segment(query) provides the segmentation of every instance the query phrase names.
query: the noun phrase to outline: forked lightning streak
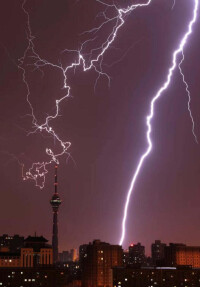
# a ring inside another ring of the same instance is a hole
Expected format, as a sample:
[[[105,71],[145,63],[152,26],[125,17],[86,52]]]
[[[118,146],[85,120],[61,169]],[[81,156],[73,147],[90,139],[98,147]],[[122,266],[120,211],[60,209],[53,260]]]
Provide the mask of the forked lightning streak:
[[[101,5],[105,6],[105,11],[100,13],[97,17],[103,17],[103,21],[99,26],[95,27],[90,30],[83,33],[94,36],[83,42],[79,50],[72,51],[65,49],[62,53],[75,52],[77,56],[75,61],[65,67],[61,64],[52,63],[40,57],[40,56],[36,51],[34,44],[34,37],[31,30],[29,14],[25,7],[27,3],[26,0],[23,0],[22,8],[26,16],[27,22],[27,38],[28,44],[26,49],[22,58],[19,59],[19,68],[22,70],[23,80],[27,90],[27,101],[30,107],[32,119],[33,129],[30,133],[43,132],[50,134],[61,147],[61,152],[56,154],[52,149],[46,147],[46,154],[50,157],[49,161],[43,162],[34,162],[31,167],[24,175],[24,180],[30,179],[35,181],[36,185],[43,189],[45,182],[45,177],[48,171],[47,166],[54,162],[59,163],[59,158],[65,154],[70,158],[69,148],[71,143],[67,141],[63,141],[50,124],[50,122],[58,117],[60,104],[71,95],[71,88],[68,82],[68,75],[69,71],[79,66],[82,66],[84,72],[93,69],[97,72],[97,80],[101,76],[105,76],[110,82],[110,78],[102,69],[102,64],[104,55],[111,46],[118,34],[118,32],[125,22],[126,16],[138,8],[141,8],[149,6],[153,0],[148,0],[143,3],[131,5],[126,8],[119,8],[114,4],[108,4],[102,0],[95,0]],[[63,87],[66,91],[66,95],[61,98],[55,100],[55,113],[47,116],[44,122],[41,125],[36,118],[30,97],[31,93],[27,79],[26,66],[26,59],[31,57],[34,62],[32,64],[35,69],[41,70],[45,67],[56,69],[63,74]],[[192,114],[190,105],[191,99],[188,85],[186,81],[182,70],[181,65],[184,60],[184,49],[188,39],[192,31],[193,26],[196,21],[199,2],[199,0],[193,0],[194,5],[193,16],[179,45],[172,55],[172,64],[169,69],[166,80],[152,99],[150,105],[150,111],[146,119],[147,133],[146,131],[147,147],[141,156],[131,182],[127,195],[125,203],[122,221],[122,230],[119,245],[123,244],[125,236],[127,215],[130,198],[138,176],[144,163],[144,161],[152,150],[152,146],[151,133],[152,129],[151,122],[153,118],[155,105],[156,102],[168,87],[171,81],[174,71],[178,65],[188,96],[188,108],[192,123],[192,131],[197,143],[197,137],[194,128],[194,120]],[[84,54],[83,50],[88,43],[94,41],[97,33],[108,24],[113,24],[112,30],[104,42],[99,47],[91,49],[90,54]],[[108,9],[113,9],[115,16],[110,17],[106,14]],[[182,59],[178,63],[178,56],[182,54]],[[96,87],[97,81],[94,86]],[[89,55],[89,61],[87,58]]]

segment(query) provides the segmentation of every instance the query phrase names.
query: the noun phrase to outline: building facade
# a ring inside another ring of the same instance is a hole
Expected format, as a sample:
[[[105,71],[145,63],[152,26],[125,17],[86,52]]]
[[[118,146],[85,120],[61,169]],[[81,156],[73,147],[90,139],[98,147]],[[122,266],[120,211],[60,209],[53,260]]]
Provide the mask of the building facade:
[[[200,269],[187,269],[167,268],[144,268],[136,269],[128,267],[126,268],[113,268],[113,287],[196,287],[200,286]]]
[[[166,266],[190,266],[194,268],[200,268],[200,247],[198,246],[187,246],[183,244],[176,244],[170,243],[168,247],[167,245],[165,248],[165,258],[164,262]]]
[[[161,242],[160,240],[155,240],[155,241],[151,246],[151,253],[153,264],[155,265],[160,262],[160,261],[164,259],[165,254],[165,250],[166,244]]]
[[[99,240],[96,240],[89,244],[88,243],[85,255],[86,255],[83,260],[82,286],[83,287],[112,287],[112,267],[117,266],[122,266],[123,262],[123,251],[121,246],[108,244]]]
[[[48,240],[47,240],[42,236],[39,237],[35,236],[34,237],[30,236],[24,241],[24,246],[21,250],[21,267],[33,267],[47,265],[52,265],[53,263],[53,253],[52,246],[51,246],[47,244]]]
[[[53,251],[51,246],[46,243],[48,242],[44,237],[30,236],[28,238],[24,240],[24,244],[22,248],[16,253],[8,252],[8,251],[0,253],[0,267],[5,267],[9,268],[14,267],[31,267],[51,265],[53,264]]]
[[[67,270],[59,268],[53,267],[49,267],[45,266],[47,267],[38,267],[24,268],[20,267],[16,268],[0,268],[0,286],[5,287],[6,286],[15,287],[40,287],[38,286],[47,287],[67,287],[69,282],[69,278]]]
[[[145,247],[140,244],[142,243],[138,243],[136,244],[131,244],[129,247],[128,266],[140,265],[144,265],[146,263],[145,248]]]
[[[0,268],[3,267],[21,267],[21,258],[20,253],[3,252],[1,252],[0,255]]]

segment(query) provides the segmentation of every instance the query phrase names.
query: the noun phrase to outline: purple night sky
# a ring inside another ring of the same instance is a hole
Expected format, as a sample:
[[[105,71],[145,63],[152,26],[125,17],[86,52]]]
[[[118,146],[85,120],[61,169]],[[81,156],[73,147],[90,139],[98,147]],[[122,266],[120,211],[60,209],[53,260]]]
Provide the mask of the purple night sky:
[[[153,0],[150,6],[134,10],[127,18],[111,48],[106,52],[102,66],[104,71],[112,78],[110,88],[105,77],[100,78],[94,92],[94,86],[97,75],[93,70],[84,73],[80,66],[75,73],[71,72],[68,79],[71,87],[71,97],[61,104],[60,117],[51,123],[63,140],[72,142],[70,150],[74,162],[70,159],[66,162],[65,156],[61,159],[58,172],[59,194],[63,201],[59,214],[59,240],[60,250],[75,248],[96,238],[113,243],[118,243],[121,235],[121,223],[125,199],[128,188],[139,159],[146,146],[146,135],[145,116],[148,112],[150,101],[166,78],[167,71],[171,63],[172,54],[182,37],[192,16],[194,4],[192,0],[177,0],[173,9],[174,0]],[[180,75],[177,69],[170,86],[157,103],[153,123],[153,149],[140,174],[131,198],[127,222],[127,230],[124,247],[133,242],[140,242],[146,246],[148,252],[151,243],[157,238],[165,242],[181,242],[194,245],[200,245],[200,231],[199,227],[200,209],[200,145],[196,144],[192,132],[192,125],[187,108],[188,98]],[[0,95],[1,99],[0,112],[1,199],[0,204],[0,227],[1,233],[29,235],[35,232],[46,237],[51,241],[52,225],[52,213],[49,201],[53,193],[54,165],[50,166],[44,189],[35,188],[33,181],[22,181],[21,168],[16,159],[24,163],[27,170],[33,162],[48,160],[45,150],[48,146],[59,152],[59,147],[53,139],[45,134],[38,133],[27,136],[32,127],[29,107],[26,101],[26,88],[22,80],[22,72],[17,68],[18,60],[22,56],[27,45],[26,33],[27,29],[26,17],[21,8],[22,0],[9,0],[1,2],[0,17],[1,34],[0,39]],[[40,56],[52,62],[68,64],[75,58],[73,53],[61,53],[65,49],[78,49],[82,41],[87,40],[88,34],[81,35],[82,32],[98,25],[102,19],[95,16],[106,8],[93,0],[27,0],[26,7],[29,13],[35,47]],[[56,69],[44,68],[44,77],[40,71],[34,71],[30,65],[28,74],[31,92],[31,99],[37,118],[42,122],[48,113],[53,113],[55,106],[55,99],[64,95],[62,76]],[[191,106],[196,126],[196,133],[200,140],[200,36],[200,17],[199,17],[185,50],[184,75],[190,87],[192,100]],[[100,43],[111,31],[114,25],[106,25],[92,45],[88,45],[88,51]],[[118,7],[123,2],[124,8],[129,4],[146,2],[129,0],[123,1],[117,0]]]

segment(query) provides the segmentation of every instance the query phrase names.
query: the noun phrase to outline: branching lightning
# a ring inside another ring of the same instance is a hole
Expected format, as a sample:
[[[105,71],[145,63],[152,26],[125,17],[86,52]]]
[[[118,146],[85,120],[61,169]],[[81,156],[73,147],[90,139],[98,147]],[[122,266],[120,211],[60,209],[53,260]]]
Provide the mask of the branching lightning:
[[[114,4],[109,4],[101,0],[95,0],[101,5],[105,6],[105,11],[98,14],[97,17],[103,18],[103,22],[99,26],[95,27],[90,30],[83,33],[85,35],[93,35],[87,41],[83,42],[79,50],[70,50],[66,49],[61,53],[75,53],[76,59],[69,65],[65,67],[61,64],[56,64],[43,59],[36,51],[34,44],[34,37],[31,30],[30,19],[29,14],[25,7],[26,5],[26,0],[23,0],[22,7],[27,19],[27,40],[28,44],[26,49],[22,58],[19,59],[19,68],[22,70],[23,80],[27,90],[27,101],[30,107],[32,120],[33,130],[28,134],[38,132],[47,133],[53,137],[56,142],[61,146],[61,153],[55,153],[52,149],[46,148],[46,154],[50,157],[49,161],[33,163],[31,167],[23,176],[24,180],[30,179],[35,181],[36,185],[43,189],[45,182],[45,177],[48,171],[47,166],[54,162],[59,163],[59,158],[65,154],[70,157],[69,148],[72,143],[62,140],[50,124],[51,121],[56,119],[59,115],[60,104],[66,99],[71,96],[71,88],[68,82],[68,74],[71,70],[75,71],[76,67],[82,67],[84,73],[85,72],[94,69],[97,73],[97,78],[94,89],[96,87],[99,77],[106,77],[110,83],[110,77],[103,70],[103,58],[108,49],[112,47],[112,45],[116,38],[120,29],[124,24],[127,16],[136,9],[149,6],[153,0],[147,0],[143,3],[131,5],[126,8],[119,8]],[[41,124],[36,118],[30,98],[31,94],[26,73],[26,59],[31,57],[33,67],[42,71],[44,67],[49,67],[57,70],[62,73],[63,79],[63,87],[66,91],[65,96],[55,100],[55,113],[46,117],[45,121]],[[145,160],[151,151],[152,149],[152,142],[151,137],[152,127],[151,123],[154,115],[155,104],[170,84],[174,71],[178,67],[188,95],[188,108],[192,122],[193,132],[196,142],[197,142],[194,126],[194,122],[190,106],[191,99],[188,85],[182,72],[181,65],[184,60],[184,48],[190,35],[192,32],[192,28],[197,18],[197,13],[199,0],[194,0],[194,8],[192,20],[189,23],[188,28],[177,49],[174,51],[172,59],[172,64],[169,69],[166,80],[151,101],[149,114],[147,115],[146,120],[147,131],[146,132],[147,148],[141,156],[131,182],[127,195],[125,203],[122,224],[122,231],[119,244],[122,245],[125,237],[127,213],[131,195],[137,179]],[[112,24],[114,26],[106,39],[99,47],[91,49],[89,53],[84,54],[84,47],[90,42],[96,41],[96,33],[108,24]],[[113,9],[114,13],[114,17],[109,17],[107,13],[108,9]],[[177,60],[179,55],[182,55],[181,61]],[[173,8],[176,2],[175,0],[174,0]]]
[[[188,109],[189,113],[192,123],[192,132],[196,142],[198,145],[198,141],[197,136],[195,132],[195,124],[191,109],[191,96],[188,84],[185,79],[185,76],[182,70],[181,65],[185,59],[184,54],[182,50],[182,59],[179,64],[179,70],[182,77],[183,82],[185,85],[186,92],[188,96]]]
[[[34,37],[32,33],[29,14],[25,7],[26,0],[23,0],[22,9],[26,16],[27,20],[27,37],[28,45],[23,56],[19,60],[19,68],[22,70],[23,80],[27,90],[27,101],[31,110],[32,122],[34,130],[28,133],[45,132],[49,134],[59,143],[62,150],[56,155],[51,148],[46,148],[46,153],[50,158],[50,160],[45,162],[39,162],[33,163],[31,167],[23,176],[24,180],[30,179],[35,181],[36,185],[43,189],[45,182],[45,177],[48,172],[47,166],[54,162],[59,163],[59,158],[65,154],[70,155],[68,151],[71,144],[70,142],[62,140],[50,124],[50,121],[55,120],[59,114],[60,103],[70,96],[71,88],[67,81],[67,76],[69,71],[79,66],[82,66],[84,72],[93,69],[97,72],[98,76],[95,85],[94,89],[100,76],[105,76],[110,83],[110,78],[107,74],[103,72],[102,67],[103,56],[115,39],[119,30],[125,22],[124,18],[129,13],[139,7],[148,6],[152,0],[148,0],[143,4],[132,5],[125,9],[118,9],[115,4],[110,5],[100,0],[95,0],[99,3],[105,6],[106,8],[102,15],[105,21],[97,27],[84,33],[96,33],[102,29],[105,25],[111,22],[115,23],[111,32],[104,43],[99,47],[91,50],[89,54],[89,61],[85,60],[87,55],[82,53],[84,46],[89,42],[93,41],[96,38],[92,38],[82,43],[81,48],[78,50],[73,51],[66,49],[62,52],[72,52],[77,54],[77,59],[65,68],[60,64],[52,63],[40,57],[40,56],[36,51],[34,44]],[[55,100],[55,113],[46,117],[45,123],[40,124],[35,116],[33,107],[30,98],[31,93],[26,75],[26,59],[30,57],[33,61],[32,66],[33,64],[34,69],[38,69],[42,72],[42,68],[47,66],[53,69],[57,69],[62,72],[63,78],[63,88],[67,91],[64,97]],[[116,10],[116,15],[112,18],[106,17],[106,11],[110,6]],[[93,53],[98,51],[98,54],[93,58]]]

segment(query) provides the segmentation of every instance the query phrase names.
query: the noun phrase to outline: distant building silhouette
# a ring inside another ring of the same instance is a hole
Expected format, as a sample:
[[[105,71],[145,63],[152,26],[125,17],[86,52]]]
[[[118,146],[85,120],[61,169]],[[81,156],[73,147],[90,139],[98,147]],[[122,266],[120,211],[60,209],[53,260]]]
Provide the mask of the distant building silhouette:
[[[52,205],[53,215],[53,233],[52,238],[53,256],[53,261],[55,264],[58,260],[58,210],[61,203],[61,200],[58,194],[57,188],[58,184],[57,177],[57,170],[58,166],[56,164],[55,169],[55,174],[54,189],[55,187],[54,193],[50,201],[51,207]]]
[[[164,259],[165,253],[164,254],[166,245],[165,243],[161,243],[161,241],[159,240],[155,240],[155,244],[154,242],[151,246],[151,254],[153,263],[155,266],[157,262],[158,263],[162,260]]]
[[[21,247],[23,247],[24,241],[24,237],[17,235],[12,236],[7,234],[2,234],[4,235],[0,236],[0,252],[4,250],[11,251],[9,252],[15,253],[20,251]]]
[[[121,246],[117,245],[111,245],[108,243],[102,242],[99,240],[94,240],[93,243],[88,244],[85,255],[83,259],[83,266],[82,283],[82,287],[97,287],[104,286],[109,287],[113,286],[112,283],[112,267],[117,266],[123,266],[122,256],[123,258],[123,251]]]
[[[58,258],[59,262],[63,262],[62,263],[66,262],[70,262],[71,260],[71,256],[69,251],[64,251],[60,253],[59,252]]]
[[[72,249],[69,251],[64,251],[61,253],[59,253],[59,262],[73,262],[78,261],[78,258],[77,249]]]

